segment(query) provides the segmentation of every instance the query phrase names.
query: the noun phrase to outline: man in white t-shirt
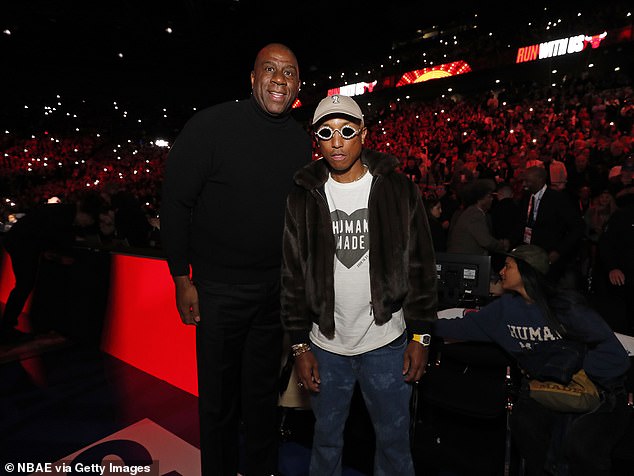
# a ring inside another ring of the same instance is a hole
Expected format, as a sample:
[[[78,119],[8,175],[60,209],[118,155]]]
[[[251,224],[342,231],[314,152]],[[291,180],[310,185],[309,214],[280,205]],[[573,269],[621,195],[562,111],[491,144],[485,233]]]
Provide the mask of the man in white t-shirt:
[[[317,107],[312,122],[323,158],[300,169],[295,176],[295,187],[288,197],[284,235],[282,275],[282,320],[291,340],[296,372],[301,386],[310,392],[315,424],[310,474],[316,476],[341,474],[343,433],[355,384],[359,383],[377,438],[373,474],[414,475],[409,439],[411,383],[418,381],[424,373],[437,305],[435,256],[424,206],[417,186],[395,170],[399,160],[391,156],[362,148],[367,132],[359,105],[351,97],[336,95],[323,99]]]

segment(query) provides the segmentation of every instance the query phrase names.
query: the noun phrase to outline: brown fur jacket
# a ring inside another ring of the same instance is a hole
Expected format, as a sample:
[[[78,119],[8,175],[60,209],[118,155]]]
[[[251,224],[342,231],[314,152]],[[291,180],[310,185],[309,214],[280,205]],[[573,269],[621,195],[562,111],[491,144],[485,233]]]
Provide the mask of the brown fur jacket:
[[[388,321],[393,313],[402,307],[409,334],[430,333],[436,317],[437,295],[435,256],[427,218],[420,193],[414,184],[394,169],[398,162],[393,156],[363,149],[362,160],[368,167],[373,179],[369,202],[370,275],[373,315],[378,325]],[[313,322],[318,324],[321,332],[328,337],[334,336],[334,267],[335,245],[329,209],[323,187],[329,176],[329,170],[325,159],[309,163],[294,175],[295,186],[288,196],[284,230],[281,290],[282,320],[292,344],[306,342]]]

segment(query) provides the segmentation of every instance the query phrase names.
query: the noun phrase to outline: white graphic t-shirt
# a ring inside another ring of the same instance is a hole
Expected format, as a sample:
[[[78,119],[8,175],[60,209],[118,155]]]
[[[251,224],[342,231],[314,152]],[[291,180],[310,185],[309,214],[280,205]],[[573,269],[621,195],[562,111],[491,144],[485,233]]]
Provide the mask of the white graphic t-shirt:
[[[325,185],[325,192],[331,214],[332,228],[336,245],[334,271],[335,301],[335,334],[333,339],[329,339],[320,332],[317,324],[313,324],[310,336],[311,341],[322,349],[341,355],[356,355],[373,350],[389,343],[401,335],[406,330],[402,310],[393,314],[392,319],[382,326],[377,325],[372,314],[369,271],[369,252],[368,203],[372,179],[371,173],[366,173],[360,180],[349,183],[340,183],[329,178]]]

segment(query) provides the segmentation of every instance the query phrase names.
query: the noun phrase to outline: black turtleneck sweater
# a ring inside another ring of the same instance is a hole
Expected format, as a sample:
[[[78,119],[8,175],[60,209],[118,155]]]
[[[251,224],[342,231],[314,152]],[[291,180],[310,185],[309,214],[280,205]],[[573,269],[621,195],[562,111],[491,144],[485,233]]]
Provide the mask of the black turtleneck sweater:
[[[252,283],[279,280],[282,235],[286,197],[291,188],[293,173],[311,160],[311,144],[308,134],[291,116],[273,117],[263,111],[252,97],[248,100],[220,104],[199,112],[189,120],[174,142],[167,159],[162,192],[161,221],[161,238],[171,274],[175,276],[188,275],[191,267],[194,278],[229,283]]]

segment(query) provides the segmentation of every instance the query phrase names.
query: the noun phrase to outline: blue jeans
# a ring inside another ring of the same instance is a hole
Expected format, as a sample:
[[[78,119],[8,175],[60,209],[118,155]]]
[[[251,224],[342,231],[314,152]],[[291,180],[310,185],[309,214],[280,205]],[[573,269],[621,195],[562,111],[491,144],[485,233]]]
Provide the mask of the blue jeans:
[[[343,435],[355,384],[358,381],[376,436],[376,448],[374,460],[374,476],[414,475],[409,436],[411,384],[406,383],[402,374],[404,350],[409,342],[405,334],[390,343],[375,350],[354,356],[344,356],[328,352],[313,345],[312,350],[318,362],[321,381],[319,393],[311,394],[311,403],[315,418],[315,426],[309,475],[316,476],[340,475],[342,471]]]

